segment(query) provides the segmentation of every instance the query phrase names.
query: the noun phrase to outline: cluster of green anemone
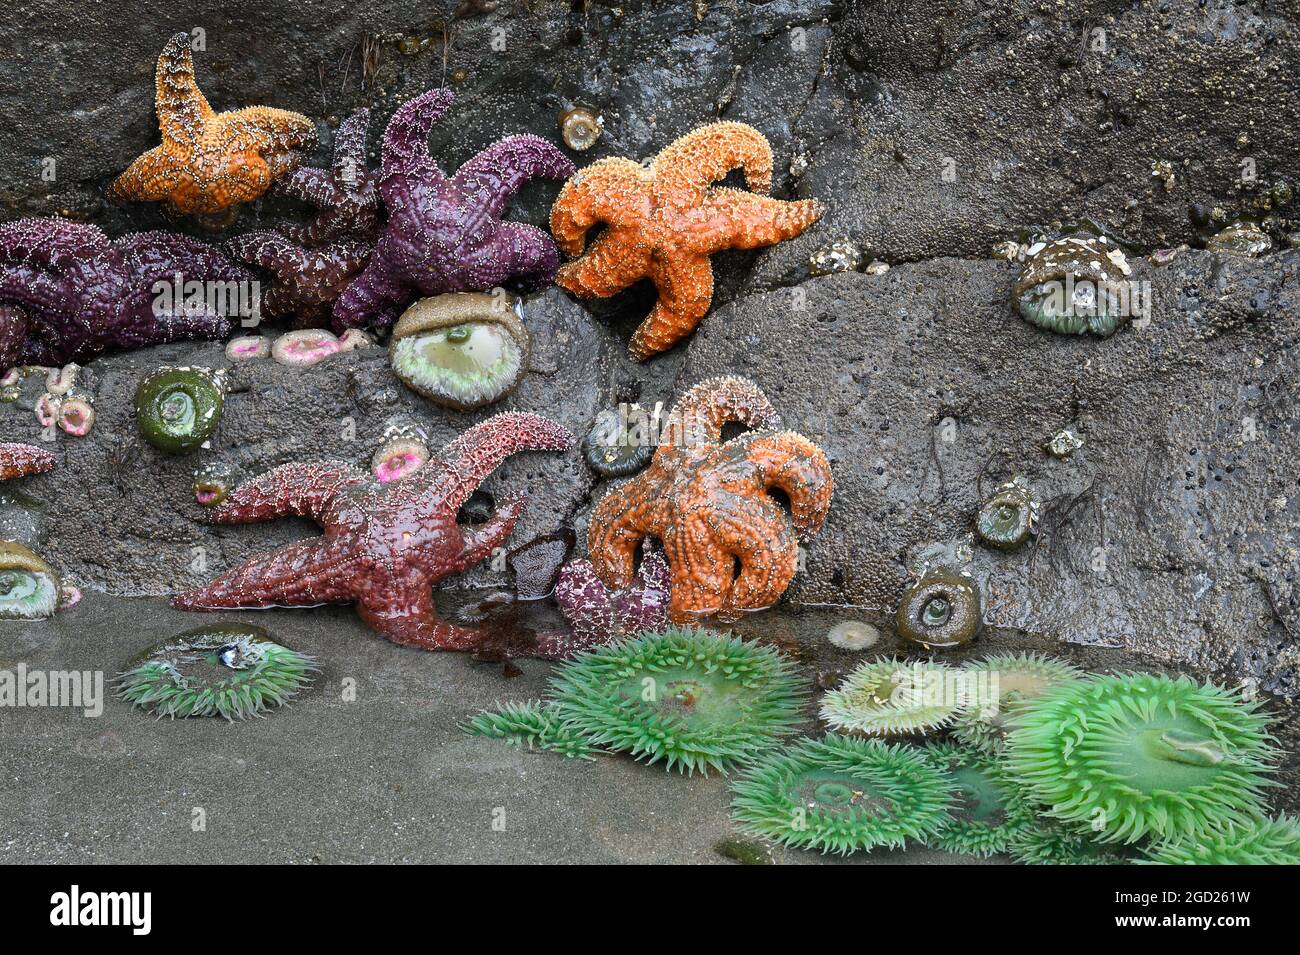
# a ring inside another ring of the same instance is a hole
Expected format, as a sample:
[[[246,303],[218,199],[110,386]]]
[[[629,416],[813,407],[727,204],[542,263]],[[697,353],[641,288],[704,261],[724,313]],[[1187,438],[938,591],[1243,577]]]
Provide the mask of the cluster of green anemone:
[[[1171,864],[1279,863],[1300,861],[1300,824],[1292,817],[1269,818],[1265,799],[1278,755],[1260,704],[1212,684],[1148,673],[1088,675],[1060,661],[1033,654],[991,656],[960,669],[882,659],[865,663],[821,701],[827,735],[789,740],[803,724],[804,690],[789,664],[775,649],[702,630],[673,629],[606,646],[562,666],[544,703],[506,706],[471,719],[467,731],[581,759],[618,751],[683,772],[740,769],[732,785],[734,819],[743,833],[788,846],[841,854],[917,844],[980,857],[1000,853],[1030,864],[1110,864],[1142,861]]]

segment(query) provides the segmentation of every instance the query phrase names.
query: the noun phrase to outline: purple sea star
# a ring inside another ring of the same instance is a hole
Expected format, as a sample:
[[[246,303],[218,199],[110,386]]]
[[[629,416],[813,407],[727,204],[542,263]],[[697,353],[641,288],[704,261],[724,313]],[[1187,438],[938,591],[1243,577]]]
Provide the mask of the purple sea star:
[[[216,250],[192,238],[165,232],[134,233],[112,241],[97,227],[55,218],[28,218],[0,225],[0,368],[16,365],[57,365],[85,361],[107,351],[184,340],[222,338],[232,323],[224,307],[252,275]],[[178,283],[204,282],[216,307],[189,307],[188,291],[175,296]]]
[[[366,150],[369,110],[363,108],[355,111],[340,124],[335,134],[332,167],[328,169],[313,167],[301,167],[273,184],[273,190],[289,194],[315,206],[319,211],[314,221],[306,224],[284,224],[277,230],[296,245],[311,248],[323,246],[341,239],[368,239],[377,231],[380,221],[381,203],[374,176],[366,164]]]
[[[439,620],[430,588],[444,577],[463,571],[486,558],[508,538],[526,502],[523,496],[508,497],[485,523],[465,528],[456,523],[457,511],[479,484],[507,457],[522,450],[566,450],[574,440],[568,429],[537,415],[503,412],[471,428],[407,478],[379,485],[370,475],[346,464],[292,464],[280,466],[237,488],[209,515],[215,523],[247,523],[293,514],[313,519],[325,529],[325,536],[299,542],[250,559],[206,586],[176,596],[173,605],[186,610],[258,609],[356,602],[360,617],[392,642],[431,650],[476,650],[486,638],[481,632]],[[565,634],[539,637],[530,650],[534,656],[558,659],[579,647]]]
[[[225,246],[233,258],[263,267],[275,274],[275,282],[262,292],[261,307],[265,317],[274,318],[293,316],[292,326],[298,329],[323,327],[329,324],[333,304],[346,286],[366,265],[372,250],[370,243],[358,240],[340,241],[314,248],[304,248],[280,233],[271,231],[255,231],[228,240]]]
[[[671,595],[669,566],[660,550],[647,546],[637,576],[627,588],[611,591],[598,578],[590,561],[579,559],[567,562],[561,570],[554,596],[575,637],[585,644],[596,645],[649,631],[659,631],[667,625]]]
[[[385,132],[379,188],[388,211],[388,221],[368,265],[334,304],[333,320],[336,330],[372,324],[382,329],[391,325],[403,308],[420,295],[487,290],[512,279],[530,288],[545,286],[553,279],[560,260],[556,246],[547,233],[530,225],[499,220],[508,201],[524,182],[537,176],[563,180],[574,173],[574,166],[552,143],[533,135],[513,135],[490,145],[460,167],[449,180],[433,162],[427,145],[431,126],[454,101],[452,92],[437,88],[412,99],[395,112]]]

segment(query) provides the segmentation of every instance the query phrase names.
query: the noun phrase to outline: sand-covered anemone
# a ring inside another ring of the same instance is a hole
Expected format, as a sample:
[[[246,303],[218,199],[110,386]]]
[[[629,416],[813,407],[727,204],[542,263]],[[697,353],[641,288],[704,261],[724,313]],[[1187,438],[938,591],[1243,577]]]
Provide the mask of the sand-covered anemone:
[[[925,749],[925,753],[942,773],[954,792],[950,813],[953,819],[930,844],[950,852],[986,856],[1006,851],[1012,840],[1033,824],[1033,813],[994,758],[970,748],[950,743],[931,743]]]
[[[1058,333],[1081,334],[1089,331],[1104,336],[1112,334],[1125,318],[1129,305],[1129,287],[1126,279],[1132,272],[1122,250],[1105,237],[1079,234],[1032,246],[1022,272],[1013,287],[1013,300],[1021,316],[1031,323]]]
[[[216,507],[226,500],[235,483],[235,473],[232,468],[222,462],[212,462],[195,471],[192,485],[196,503],[205,507]]]
[[[14,541],[0,541],[0,620],[31,620],[44,619],[53,615],[59,607],[61,599],[61,585],[57,574],[51,566],[28,548]]]
[[[1100,842],[1132,842],[1145,838],[1199,837],[1232,823],[1245,824],[1263,811],[1262,791],[1269,785],[1276,751],[1260,706],[1212,684],[1199,684],[1185,677],[1132,673],[1070,681],[1046,692],[1017,711],[1007,742],[1006,767],[1032,801],[1044,806],[1046,814],[1074,828],[1093,831]]]
[[[1039,504],[1031,489],[1023,481],[1013,480],[1002,485],[982,506],[976,517],[975,524],[976,534],[983,543],[996,549],[1013,550],[1022,546],[1036,533],[1039,514]]]
[[[945,649],[969,643],[978,633],[981,623],[981,607],[979,593],[972,579],[950,568],[941,566],[926,571],[923,576],[904,591],[895,618],[897,632],[902,639],[927,649]]]
[[[178,454],[190,451],[200,446],[210,438],[219,424],[224,408],[224,383],[222,373],[200,368],[161,368],[140,381],[135,398],[135,414],[139,430],[153,446],[168,453]]]
[[[805,739],[765,756],[733,783],[733,817],[742,831],[792,846],[842,854],[880,847],[901,847],[909,840],[926,843],[952,822],[948,811],[953,794],[943,775],[919,749],[831,734],[822,739]]]
[[[663,761],[667,769],[689,773],[725,770],[779,745],[781,738],[794,734],[801,720],[805,694],[792,665],[775,649],[705,630],[673,627],[662,633],[651,633],[585,653],[564,664],[552,682],[552,698],[567,720],[594,745],[631,755],[650,764]]]
[[[233,338],[226,344],[225,353],[227,359],[236,363],[265,359],[271,356],[271,343],[267,337],[259,335],[253,336],[241,336]]]
[[[854,652],[868,649],[876,644],[880,638],[880,631],[869,623],[857,620],[844,620],[836,624],[827,631],[827,641],[837,649]]]
[[[553,704],[532,702],[523,704],[506,703],[493,710],[485,710],[468,720],[463,727],[468,734],[503,740],[510,744],[559,754],[568,758],[593,759],[597,751],[580,732],[564,719],[559,708]]]
[[[660,408],[646,409],[635,403],[603,410],[597,414],[594,424],[583,440],[581,447],[584,460],[592,470],[604,477],[624,477],[640,471],[649,464],[659,443]]]
[[[1274,819],[1258,818],[1244,824],[1229,823],[1222,831],[1203,834],[1194,838],[1184,838],[1156,845],[1149,850],[1147,861],[1159,864],[1192,865],[1300,865],[1300,820],[1284,815]]]
[[[991,754],[1001,750],[1017,710],[1055,686],[1082,678],[1082,672],[1062,661],[1039,654],[996,654],[966,666],[964,672],[975,697],[957,716],[952,729],[954,736],[967,745]]]
[[[929,732],[949,725],[962,705],[957,683],[958,671],[938,664],[880,659],[863,663],[847,676],[840,686],[822,696],[820,718],[837,732],[875,736],[890,736]]]
[[[180,634],[151,647],[135,658],[118,681],[118,693],[123,699],[160,717],[187,717],[220,716],[231,721],[262,715],[267,710],[285,705],[310,682],[317,668],[314,659],[275,642],[263,628],[249,625],[237,624],[200,627]]]
[[[1120,865],[1133,863],[1136,852],[1133,848],[1115,844],[1096,841],[1092,832],[1077,832],[1041,818],[1017,833],[1008,844],[1008,854],[1017,862],[1030,865]]]
[[[452,293],[418,300],[394,325],[390,346],[390,361],[393,371],[404,384],[435,403],[463,411],[479,408],[501,399],[515,387],[527,365],[530,342],[526,328],[503,297],[479,293]]]

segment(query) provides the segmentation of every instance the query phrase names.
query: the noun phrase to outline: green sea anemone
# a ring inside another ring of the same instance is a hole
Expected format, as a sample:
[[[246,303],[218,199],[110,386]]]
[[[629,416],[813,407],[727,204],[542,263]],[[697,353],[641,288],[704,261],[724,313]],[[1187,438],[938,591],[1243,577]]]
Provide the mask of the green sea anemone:
[[[931,743],[925,749],[926,755],[943,774],[954,792],[953,805],[949,808],[954,820],[931,841],[932,845],[947,851],[984,857],[1005,851],[1014,838],[1033,824],[1033,813],[994,759],[973,749],[948,743]]]
[[[390,346],[390,362],[395,375],[410,388],[433,402],[462,411],[472,410],[495,402],[513,390],[526,367],[530,344],[527,329],[506,302],[491,294],[454,293],[422,299],[411,306],[394,326]]]
[[[775,649],[704,630],[672,627],[662,633],[647,633],[631,640],[602,647],[566,662],[553,679],[552,696],[565,720],[597,746],[630,754],[651,764],[663,760],[668,768],[688,772],[726,769],[737,762],[753,759],[796,731],[806,697],[790,663]]]
[[[1268,785],[1276,752],[1260,707],[1212,684],[1200,685],[1187,678],[1135,673],[1068,682],[1049,690],[1019,710],[1007,740],[1007,768],[1033,801],[1047,806],[1047,814],[1077,829],[1094,831],[1098,841],[1131,843],[1147,836],[1157,838],[1198,837],[1233,822],[1243,825],[1262,811],[1261,790]]]
[[[857,666],[839,687],[826,693],[821,701],[820,716],[835,731],[867,735],[899,735],[928,732],[950,724],[962,703],[955,681],[958,671],[938,664],[878,659]]]
[[[1284,815],[1274,819],[1259,818],[1242,825],[1230,823],[1223,830],[1192,838],[1185,838],[1158,845],[1148,851],[1148,862],[1160,864],[1197,865],[1300,865],[1300,820]]]
[[[494,710],[484,710],[466,723],[464,729],[468,734],[503,740],[510,744],[555,753],[570,758],[593,760],[596,749],[564,720],[555,704],[535,702],[525,704],[507,703]]]
[[[952,733],[963,743],[989,754],[1001,752],[1015,712],[1026,703],[1053,687],[1082,677],[1082,673],[1067,663],[1041,655],[1021,653],[990,656],[981,661],[967,665],[964,669],[974,699],[956,716]]]
[[[987,545],[1001,550],[1013,550],[1019,548],[1036,533],[1039,507],[1031,489],[1018,481],[1011,481],[1001,486],[979,511],[975,523],[977,536]]]
[[[311,673],[317,669],[313,658],[287,648],[272,640],[264,629],[250,625],[234,624],[195,628],[167,640],[141,653],[119,679],[119,695],[127,701],[162,717],[220,716],[230,721],[252,717],[289,702],[311,679]]]
[[[978,633],[981,623],[981,609],[978,591],[971,579],[945,566],[929,570],[904,592],[896,613],[896,628],[901,638],[927,649],[945,649],[969,643]]]
[[[220,375],[201,368],[162,368],[147,376],[138,387],[135,400],[135,412],[139,428],[149,442],[162,451],[178,455],[193,450],[209,439],[218,426],[224,408],[224,389]]]
[[[44,619],[53,615],[59,607],[61,590],[58,576],[51,566],[27,547],[14,541],[0,541],[0,620],[31,620]]]
[[[908,839],[926,843],[952,822],[948,812],[953,792],[940,771],[918,749],[871,740],[856,739],[831,734],[820,740],[805,738],[780,751],[767,754],[733,783],[733,816],[742,831],[791,846],[845,854],[880,846],[901,847]]]
[[[1105,237],[1080,234],[1030,246],[1023,272],[1013,286],[1013,298],[1020,315],[1032,324],[1063,334],[1082,334],[1089,331],[1102,336],[1111,335],[1126,317],[1130,304],[1127,276],[1132,272],[1122,251]]]
[[[1090,835],[1069,830],[1048,820],[1039,819],[1016,834],[1009,842],[1008,852],[1016,862],[1033,865],[1120,865],[1133,863],[1136,849],[1097,841]]]

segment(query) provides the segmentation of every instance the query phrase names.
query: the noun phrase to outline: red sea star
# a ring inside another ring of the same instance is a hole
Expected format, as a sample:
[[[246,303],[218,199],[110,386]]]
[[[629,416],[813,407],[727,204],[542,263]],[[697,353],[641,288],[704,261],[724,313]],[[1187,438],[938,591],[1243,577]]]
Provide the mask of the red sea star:
[[[566,450],[574,440],[567,428],[529,413],[501,413],[471,428],[407,478],[380,485],[361,470],[342,464],[289,464],[273,469],[234,491],[210,516],[216,523],[248,523],[291,514],[312,518],[326,530],[324,536],[286,546],[250,559],[208,585],[176,596],[173,605],[186,610],[258,609],[356,602],[360,617],[394,643],[428,649],[475,650],[485,638],[479,631],[442,622],[436,614],[431,587],[443,578],[479,563],[508,538],[526,502],[523,496],[509,497],[485,523],[466,529],[456,523],[457,511],[479,484],[508,456],[522,450]],[[542,636],[529,650],[538,657],[559,658],[579,648],[568,636]]]
[[[0,481],[49,471],[55,466],[56,458],[50,451],[31,445],[13,442],[0,442]]]

